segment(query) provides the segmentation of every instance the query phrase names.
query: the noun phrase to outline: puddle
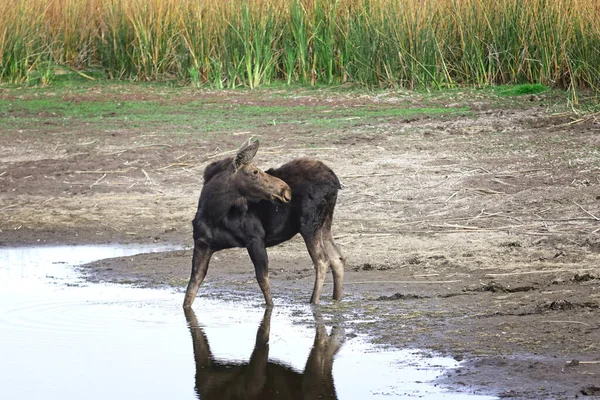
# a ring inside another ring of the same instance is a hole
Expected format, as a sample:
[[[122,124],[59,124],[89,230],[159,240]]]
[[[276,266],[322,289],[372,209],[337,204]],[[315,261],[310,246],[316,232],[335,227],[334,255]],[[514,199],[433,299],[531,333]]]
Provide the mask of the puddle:
[[[487,397],[447,392],[430,383],[446,370],[459,364],[454,360],[440,357],[422,358],[411,351],[384,351],[369,343],[366,338],[352,334],[349,323],[325,321],[307,305],[279,305],[270,312],[264,309],[260,300],[228,300],[211,298],[205,294],[195,302],[194,312],[184,313],[181,307],[183,293],[172,290],[135,288],[123,285],[95,284],[86,283],[72,266],[104,258],[124,256],[145,252],[170,250],[166,247],[61,246],[57,247],[0,248],[0,385],[4,399],[135,398],[219,399],[267,398],[378,399],[414,398],[433,399],[483,399]]]

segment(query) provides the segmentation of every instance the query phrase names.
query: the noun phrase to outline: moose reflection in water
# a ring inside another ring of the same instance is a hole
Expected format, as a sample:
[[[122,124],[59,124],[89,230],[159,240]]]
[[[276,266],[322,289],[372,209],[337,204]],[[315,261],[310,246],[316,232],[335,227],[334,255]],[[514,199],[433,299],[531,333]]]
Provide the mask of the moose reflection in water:
[[[337,399],[332,372],[334,357],[341,347],[343,339],[343,330],[335,326],[329,336],[320,314],[315,314],[316,332],[314,342],[303,372],[298,372],[287,365],[269,360],[269,342],[272,307],[267,307],[257,332],[255,346],[249,361],[245,363],[217,360],[213,357],[207,337],[197,321],[194,311],[190,308],[184,310],[192,337],[195,362],[196,366],[195,385],[196,392],[200,400],[221,399]]]

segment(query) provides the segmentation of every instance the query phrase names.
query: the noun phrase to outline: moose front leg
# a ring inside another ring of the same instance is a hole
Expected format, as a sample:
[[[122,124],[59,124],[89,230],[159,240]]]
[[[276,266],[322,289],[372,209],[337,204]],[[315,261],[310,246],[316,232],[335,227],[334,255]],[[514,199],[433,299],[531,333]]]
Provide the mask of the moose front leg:
[[[273,306],[270,287],[270,281],[268,275],[268,255],[263,241],[253,241],[247,246],[247,250],[255,268],[256,278],[265,298],[266,305],[269,307]]]
[[[213,252],[208,246],[199,243],[195,243],[192,262],[192,270],[190,280],[188,284],[184,300],[183,308],[190,308],[194,301],[200,286],[204,279],[208,268],[209,262]]]

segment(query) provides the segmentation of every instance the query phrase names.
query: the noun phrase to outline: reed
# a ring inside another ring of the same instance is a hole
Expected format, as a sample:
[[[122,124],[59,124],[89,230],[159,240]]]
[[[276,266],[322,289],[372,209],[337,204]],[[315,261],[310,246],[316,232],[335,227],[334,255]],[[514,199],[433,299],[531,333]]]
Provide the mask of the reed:
[[[0,81],[21,84],[32,80],[50,81],[57,66],[76,69],[101,68],[113,79],[150,80],[173,80],[220,88],[242,86],[253,88],[279,80],[291,84],[336,84],[350,81],[370,86],[397,87],[451,87],[461,85],[478,86],[528,82],[568,88],[600,88],[600,3],[595,0],[227,0],[217,2],[201,0],[4,0],[0,5]]]

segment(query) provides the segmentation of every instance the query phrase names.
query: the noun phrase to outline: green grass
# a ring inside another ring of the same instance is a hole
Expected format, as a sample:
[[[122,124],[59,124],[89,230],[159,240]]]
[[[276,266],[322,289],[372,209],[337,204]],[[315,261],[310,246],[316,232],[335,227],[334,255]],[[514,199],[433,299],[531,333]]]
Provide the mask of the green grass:
[[[545,92],[549,90],[550,88],[544,85],[538,83],[536,84],[523,84],[511,86],[500,86],[496,88],[497,93],[502,96],[517,96],[524,95],[537,94]]]
[[[83,122],[107,129],[121,126],[136,127],[169,126],[173,132],[223,132],[257,128],[267,125],[302,125],[316,129],[335,128],[345,128],[359,124],[381,122],[388,119],[432,115],[464,113],[468,112],[468,107],[436,108],[429,107],[411,108],[388,107],[382,108],[331,109],[324,106],[313,106],[291,107],[271,105],[266,106],[238,105],[231,107],[221,104],[206,104],[201,101],[193,101],[175,104],[153,101],[84,101],[72,102],[67,99],[50,99],[0,100],[0,109],[6,110],[0,113],[0,126],[7,127],[16,124],[24,127],[50,121],[65,127],[75,127]]]
[[[6,89],[0,97],[0,126],[4,129],[25,129],[43,126],[75,129],[86,124],[89,128],[108,131],[123,128],[167,129],[174,134],[232,132],[278,125],[299,126],[317,131],[348,128],[359,125],[382,123],[388,121],[423,116],[470,114],[466,106],[445,107],[435,100],[426,101],[418,107],[383,104],[379,106],[367,105],[348,107],[331,106],[325,100],[336,91],[297,87],[292,90],[265,90],[257,91],[237,90],[228,92],[226,96],[198,96],[196,90],[154,83],[132,84],[106,81],[92,82],[85,80],[65,80],[50,87],[39,87]],[[316,104],[294,105],[299,93],[317,100]],[[361,92],[352,92],[352,96],[359,96]],[[371,93],[363,89],[363,93]]]

